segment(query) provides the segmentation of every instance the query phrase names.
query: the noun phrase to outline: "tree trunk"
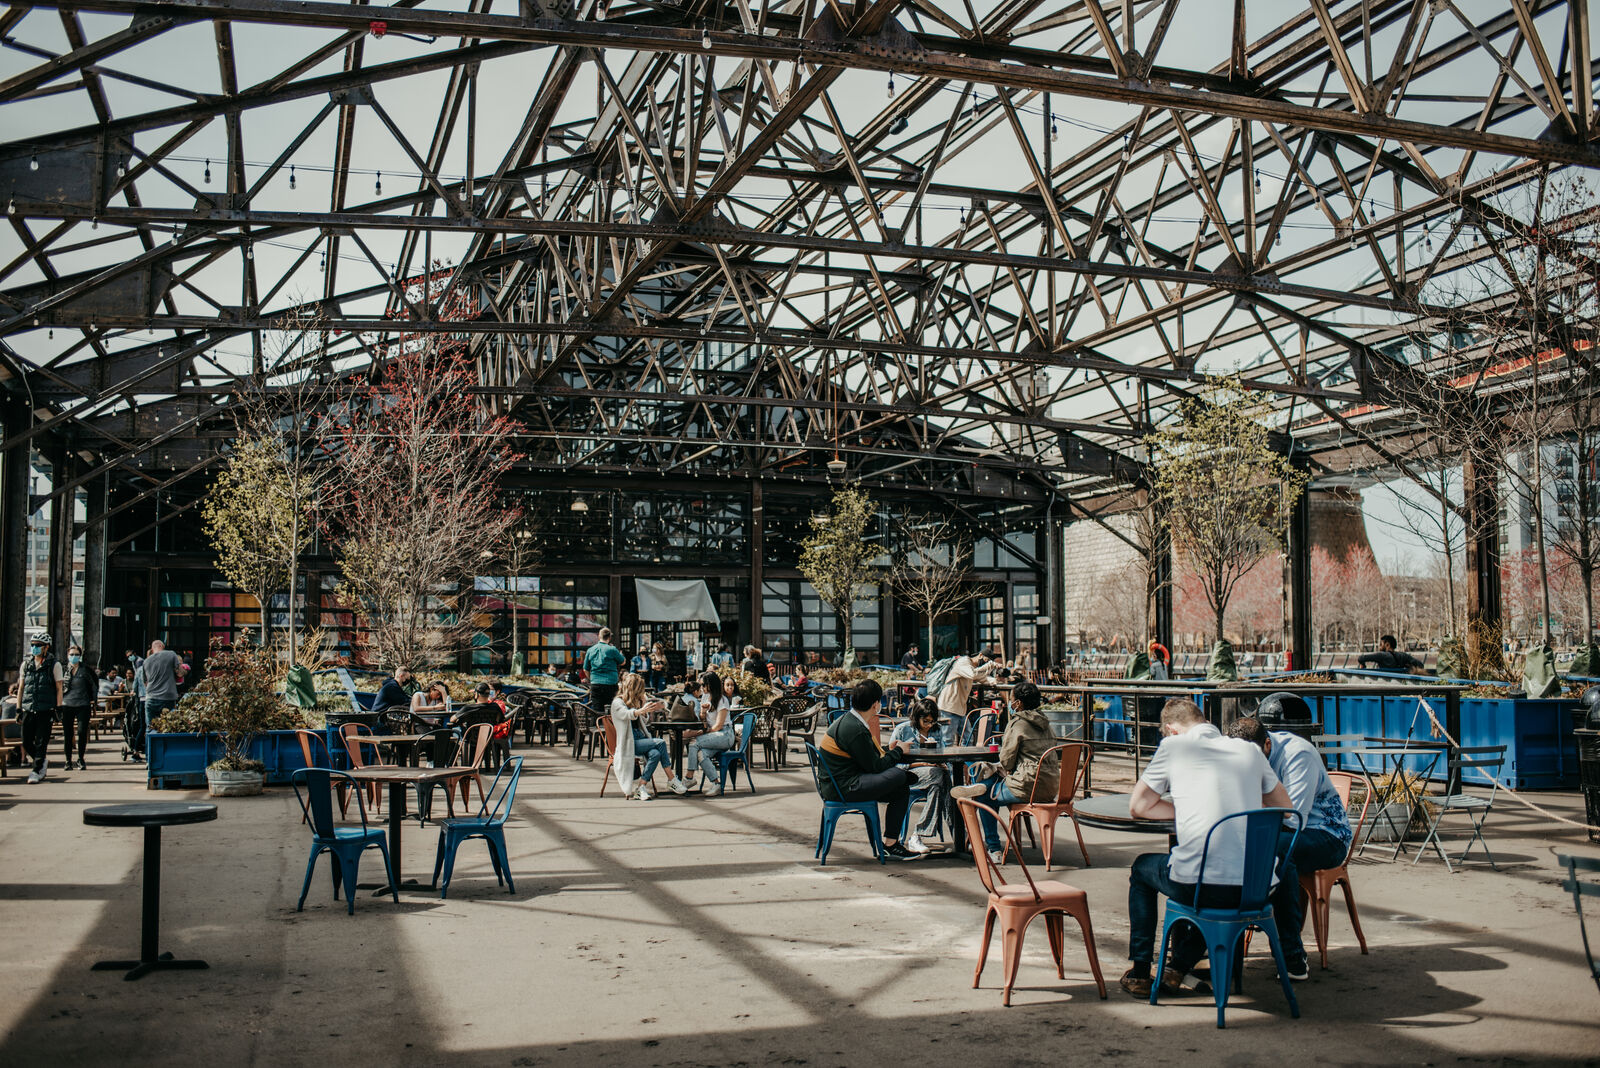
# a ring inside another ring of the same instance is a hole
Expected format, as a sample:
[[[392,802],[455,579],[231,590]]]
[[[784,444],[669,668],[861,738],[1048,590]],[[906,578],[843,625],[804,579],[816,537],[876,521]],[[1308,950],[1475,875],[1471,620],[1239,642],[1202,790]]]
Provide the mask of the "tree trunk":
[[[931,667],[936,657],[934,643],[934,630],[935,616],[931,608],[926,616],[927,622],[927,651],[926,655],[928,667]]]
[[[841,667],[843,664],[843,658],[853,649],[852,638],[852,621],[848,613],[840,613],[840,620],[843,630],[843,647],[841,651]]]
[[[270,593],[264,586],[258,590],[258,602],[260,606],[260,619],[259,623],[260,645],[263,650],[269,648],[270,642],[270,624],[269,603]]]
[[[295,614],[296,590],[298,579],[298,558],[300,523],[300,503],[298,495],[299,486],[296,481],[292,502],[294,513],[291,522],[291,535],[288,564],[288,629],[289,639],[288,648],[289,666],[293,667],[296,662],[298,637]]]

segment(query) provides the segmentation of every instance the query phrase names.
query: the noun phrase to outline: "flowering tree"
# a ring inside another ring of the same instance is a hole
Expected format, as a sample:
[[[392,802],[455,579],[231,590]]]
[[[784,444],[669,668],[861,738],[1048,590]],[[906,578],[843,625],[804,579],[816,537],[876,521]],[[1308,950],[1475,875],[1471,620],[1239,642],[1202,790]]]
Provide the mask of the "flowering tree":
[[[290,567],[286,557],[303,552],[309,539],[309,527],[302,527],[292,485],[279,454],[269,438],[247,437],[235,441],[227,464],[207,494],[202,510],[205,530],[217,555],[217,567],[232,584],[257,596],[260,607],[260,644],[265,649],[269,644],[271,594],[289,582]]]
[[[472,627],[470,583],[483,558],[495,556],[521,511],[502,502],[498,480],[518,456],[507,444],[518,428],[513,419],[490,412],[471,391],[477,380],[463,346],[452,338],[429,334],[402,339],[391,347],[379,374],[351,400],[341,424],[338,446],[338,527],[333,536],[344,579],[340,594],[364,616],[368,657],[387,665],[435,665],[457,651]]]

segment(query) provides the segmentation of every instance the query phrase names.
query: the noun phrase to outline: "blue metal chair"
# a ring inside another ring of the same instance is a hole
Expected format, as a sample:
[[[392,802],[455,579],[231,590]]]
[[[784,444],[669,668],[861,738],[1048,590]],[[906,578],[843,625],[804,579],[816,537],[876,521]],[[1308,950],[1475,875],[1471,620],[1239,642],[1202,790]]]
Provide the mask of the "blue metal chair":
[[[815,856],[825,865],[827,855],[831,847],[837,822],[844,813],[855,812],[863,815],[874,855],[882,863],[887,863],[882,843],[878,801],[832,801],[823,799],[823,807]],[[836,794],[842,798],[844,792],[839,786],[831,771],[821,759],[817,748],[809,739],[805,744],[819,798],[821,775],[825,772]]]
[[[747,711],[741,718],[740,736],[741,740],[739,747],[715,753],[720,770],[719,781],[719,793],[731,781],[736,785],[738,768],[742,766],[745,772],[747,783],[752,793],[756,793],[753,782],[749,752],[755,731],[755,723],[759,714]]]
[[[502,764],[493,781],[487,795],[481,799],[478,814],[472,817],[452,817],[438,821],[440,834],[432,885],[439,886],[442,899],[446,897],[458,848],[464,842],[474,838],[485,839],[498,884],[505,883],[508,893],[515,893],[504,837],[504,825],[511,812],[524,758],[518,756]],[[440,884],[441,869],[444,880]]]
[[[1150,1004],[1157,1003],[1173,926],[1182,921],[1194,925],[1206,941],[1219,1030],[1225,1027],[1225,1009],[1231,987],[1242,991],[1242,938],[1253,927],[1266,933],[1293,1019],[1301,1015],[1291,984],[1269,900],[1278,854],[1277,847],[1285,816],[1293,817],[1295,829],[1284,852],[1290,853],[1303,821],[1298,811],[1264,808],[1234,813],[1216,822],[1207,832],[1195,894],[1195,906],[1167,900],[1157,971],[1151,987]],[[1237,907],[1211,908],[1199,906],[1205,887],[1205,870],[1213,837],[1232,820],[1245,820],[1243,877]]]
[[[376,846],[382,854],[392,895],[398,905],[396,881],[387,847],[384,828],[369,828],[361,791],[353,778],[346,773],[322,768],[305,768],[293,771],[291,778],[297,797],[312,827],[312,844],[297,910],[302,912],[318,856],[325,852],[331,853],[334,899],[338,900],[342,877],[349,912],[352,916],[360,857],[366,849]],[[361,821],[360,828],[335,826],[332,814],[332,788],[336,783],[347,788],[357,798]]]

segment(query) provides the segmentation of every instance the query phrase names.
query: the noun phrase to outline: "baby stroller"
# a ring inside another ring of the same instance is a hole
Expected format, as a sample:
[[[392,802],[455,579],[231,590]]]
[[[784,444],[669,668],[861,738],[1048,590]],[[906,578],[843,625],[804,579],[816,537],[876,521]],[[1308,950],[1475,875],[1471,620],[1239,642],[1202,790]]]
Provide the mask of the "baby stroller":
[[[133,760],[137,762],[145,762],[145,726],[143,710],[143,703],[136,698],[130,698],[124,707],[121,717],[121,725],[123,740],[121,755],[123,761]]]

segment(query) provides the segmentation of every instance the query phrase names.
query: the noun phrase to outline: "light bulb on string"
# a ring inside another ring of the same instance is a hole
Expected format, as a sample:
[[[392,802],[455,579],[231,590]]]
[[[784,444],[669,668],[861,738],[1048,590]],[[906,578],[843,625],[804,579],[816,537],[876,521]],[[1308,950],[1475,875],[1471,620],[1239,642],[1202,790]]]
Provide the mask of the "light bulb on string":
[[[1052,142],[1059,142],[1059,128],[1052,111],[1050,118],[1051,124],[1051,129],[1050,134]]]
[[[1276,232],[1274,238],[1274,246],[1281,246],[1282,240],[1282,232],[1280,231]]]
[[[30,156],[29,167],[31,171],[37,171],[39,168],[39,162],[36,154]]]
[[[289,186],[292,191],[296,188],[296,179],[295,166],[291,164],[289,172]]]
[[[91,230],[98,230],[99,223],[97,217],[92,217],[91,222]]]
[[[895,87],[893,74],[892,73],[888,75],[887,86],[887,97],[892,100],[895,95]]]
[[[1431,239],[1431,231],[1425,228],[1424,235],[1424,246],[1427,251],[1431,252],[1433,247]]]
[[[381,172],[377,172],[375,180],[375,195],[380,196],[382,195]]]
[[[321,255],[321,271],[326,274],[327,266],[327,254],[324,250]]]
[[[7,209],[7,214],[13,217],[16,213],[16,208],[13,195],[13,197],[8,200]]]
[[[120,178],[126,176],[126,161],[119,158],[117,169],[117,176]]]
[[[703,29],[702,36],[702,47],[709,50],[712,46],[712,40],[708,29]]]
[[[1131,135],[1125,135],[1124,143],[1122,148],[1121,157],[1124,163],[1131,159]]]
[[[212,174],[209,159],[206,159],[203,177],[204,183],[208,185],[212,182]]]
[[[1254,186],[1255,192],[1259,194],[1262,192],[1263,184],[1258,170],[1254,170]]]

